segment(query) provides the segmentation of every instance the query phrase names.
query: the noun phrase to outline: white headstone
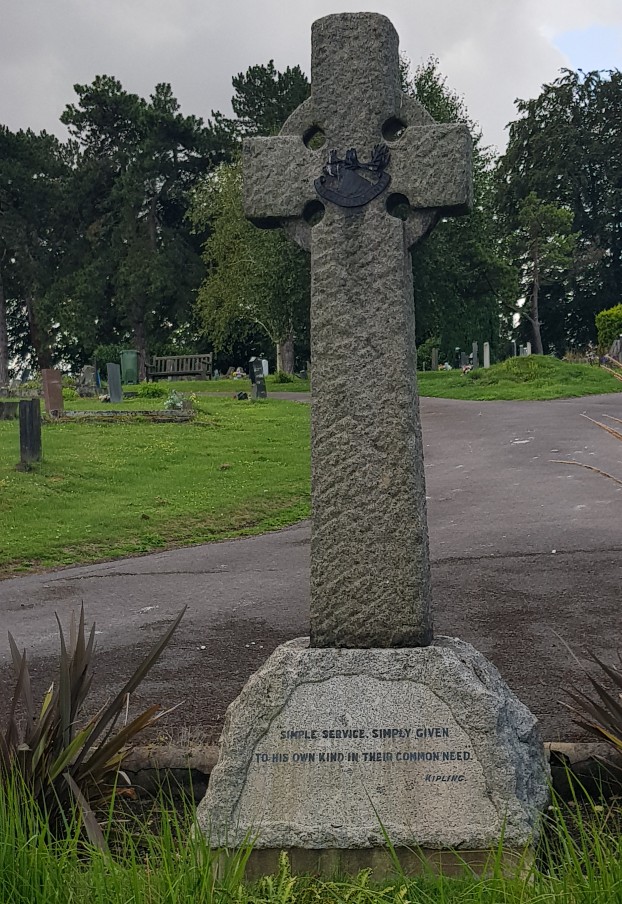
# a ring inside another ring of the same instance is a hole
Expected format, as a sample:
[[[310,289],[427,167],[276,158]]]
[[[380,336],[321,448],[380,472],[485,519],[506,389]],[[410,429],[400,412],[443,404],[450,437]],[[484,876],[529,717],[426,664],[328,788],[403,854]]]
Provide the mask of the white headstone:
[[[483,347],[483,368],[490,368],[490,346],[489,342],[484,342]]]
[[[525,355],[529,357],[532,353],[531,342],[527,341],[525,348]]]

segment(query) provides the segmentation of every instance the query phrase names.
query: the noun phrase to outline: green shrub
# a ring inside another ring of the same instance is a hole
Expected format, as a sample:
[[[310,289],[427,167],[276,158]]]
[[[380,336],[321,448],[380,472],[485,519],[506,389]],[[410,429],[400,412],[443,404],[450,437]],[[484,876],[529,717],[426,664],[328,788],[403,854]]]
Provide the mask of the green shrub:
[[[141,398],[164,398],[168,395],[168,391],[167,387],[156,382],[150,383],[143,383],[138,386],[136,390],[137,396]]]
[[[69,387],[64,387],[62,390],[62,396],[65,401],[70,401],[79,398],[79,395],[75,388]]]
[[[613,342],[622,334],[622,303],[611,308],[603,310],[597,314],[595,320],[597,331],[599,348],[604,351],[608,351]]]
[[[174,390],[173,389],[163,405],[166,410],[182,410],[184,406],[184,400],[181,394]]]
[[[279,370],[274,373],[273,382],[276,384],[286,384],[293,383],[295,379],[294,375]]]
[[[121,361],[120,355],[122,350],[126,349],[126,345],[118,344],[102,344],[95,348],[93,355],[97,362],[98,369],[101,374],[105,374],[106,365],[109,363],[115,363],[120,365]]]
[[[419,345],[417,352],[417,364],[419,369],[430,369],[432,361],[432,348],[440,348],[440,340],[438,336],[432,336]]]
[[[35,704],[26,652],[20,652],[14,639],[9,632],[10,651],[16,680],[5,730],[0,733],[0,796],[11,788],[22,788],[32,799],[54,835],[61,834],[78,808],[91,843],[105,848],[103,835],[91,809],[107,804],[114,796],[122,762],[137,734],[156,723],[160,717],[160,706],[153,705],[129,721],[121,719],[128,699],[164,651],[183,616],[183,610],[112,701],[106,704],[81,727],[78,723],[92,682],[95,639],[95,624],[87,634],[82,608],[78,625],[72,620],[69,643],[67,643],[59,621],[60,651],[58,680],[48,689],[40,706]],[[20,707],[24,718],[17,716]]]

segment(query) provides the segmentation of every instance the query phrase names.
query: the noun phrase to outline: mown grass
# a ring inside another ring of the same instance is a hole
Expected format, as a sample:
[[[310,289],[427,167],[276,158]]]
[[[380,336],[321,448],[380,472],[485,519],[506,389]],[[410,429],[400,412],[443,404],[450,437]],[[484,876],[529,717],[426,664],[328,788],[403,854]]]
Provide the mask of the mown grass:
[[[565,904],[617,904],[622,895],[622,840],[609,828],[606,817],[594,813],[589,821],[570,822],[562,812],[551,834],[544,856],[514,874],[502,871],[498,857],[489,875],[483,878],[466,872],[461,879],[427,874],[413,879],[397,869],[391,879],[378,884],[366,871],[354,877],[291,877],[286,858],[282,858],[278,873],[251,884],[244,882],[244,868],[251,849],[241,850],[218,864],[200,831],[192,831],[193,814],[190,808],[180,813],[161,802],[147,818],[108,819],[105,831],[112,853],[91,848],[85,844],[78,823],[68,823],[62,837],[53,839],[40,815],[10,783],[0,791],[0,900],[14,904],[185,904],[371,904]]]
[[[251,382],[249,378],[240,379],[220,378],[215,380],[163,380],[157,381],[158,385],[184,393],[192,392],[201,393],[223,393],[232,394],[242,391],[251,392]],[[309,381],[295,376],[292,382],[283,383],[277,382],[275,375],[268,375],[265,379],[268,393],[273,392],[308,392],[310,387]],[[130,391],[136,388],[129,385],[125,388]]]
[[[100,423],[60,421],[42,427],[43,461],[26,474],[14,470],[19,457],[18,421],[0,422],[0,575],[143,553],[153,550],[266,531],[290,524],[309,515],[309,407],[281,401],[241,402],[217,398],[200,401],[197,420],[183,424],[153,424],[146,421]],[[123,402],[124,409],[162,407],[162,401],[142,399]]]
[[[545,400],[578,397],[594,394],[622,392],[622,383],[606,371],[596,366],[572,364],[549,356],[532,356],[511,358],[488,369],[478,368],[465,375],[457,370],[445,372],[425,372],[418,374],[419,389],[421,396],[469,400]]]

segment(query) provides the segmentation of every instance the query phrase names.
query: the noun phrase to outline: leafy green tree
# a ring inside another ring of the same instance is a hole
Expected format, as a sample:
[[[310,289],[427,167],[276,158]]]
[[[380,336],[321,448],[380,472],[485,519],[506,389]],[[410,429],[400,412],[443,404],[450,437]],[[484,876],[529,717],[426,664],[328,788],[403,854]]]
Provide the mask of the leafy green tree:
[[[158,84],[148,101],[124,90],[119,80],[101,75],[90,85],[75,85],[78,102],[67,107],[61,118],[82,150],[74,181],[76,192],[82,198],[83,216],[80,242],[76,243],[76,265],[64,289],[71,301],[64,322],[80,337],[83,347],[92,350],[99,344],[131,340],[139,353],[140,373],[143,378],[149,349],[171,340],[180,327],[192,319],[192,302],[204,272],[200,254],[200,237],[194,234],[186,217],[191,191],[200,178],[228,155],[211,128],[194,116],[183,116],[168,84]]]
[[[402,61],[403,89],[417,99],[437,122],[462,122],[467,124],[473,136],[474,204],[471,215],[443,220],[425,241],[413,250],[413,268],[418,344],[433,336],[439,337],[441,353],[451,360],[454,347],[470,348],[473,341],[489,341],[493,356],[499,353],[503,332],[510,332],[510,314],[502,309],[502,298],[516,296],[517,273],[506,252],[496,218],[493,173],[494,157],[482,144],[481,132],[469,116],[462,98],[452,90],[439,70],[438,59],[431,57],[411,74],[407,60]]]
[[[281,232],[257,229],[245,218],[242,207],[242,185],[240,162],[222,167],[205,181],[195,194],[191,215],[193,222],[202,230],[211,224],[211,232],[204,246],[204,256],[208,269],[207,277],[199,290],[197,303],[204,327],[217,351],[231,347],[235,339],[247,335],[259,327],[276,347],[277,368],[291,374],[294,369],[294,340],[307,332],[310,287],[308,261],[305,254]]]
[[[542,285],[565,284],[573,266],[573,257],[578,235],[572,232],[572,211],[544,202],[532,191],[520,204],[518,215],[518,228],[510,240],[522,275],[521,284],[527,310],[520,308],[516,313],[527,318],[531,326],[535,354],[544,354],[540,323],[539,300]]]
[[[538,98],[517,101],[519,118],[510,125],[508,149],[499,162],[497,177],[500,213],[508,235],[519,229],[522,205],[532,191],[543,202],[572,212],[571,232],[578,233],[574,265],[566,285],[555,282],[540,288],[539,305],[543,343],[560,351],[570,344],[584,345],[595,339],[594,315],[600,310],[616,304],[622,296],[622,140],[622,75],[621,71],[584,73],[563,70],[559,78],[544,87]]]
[[[242,189],[240,164],[221,167],[216,176],[208,176],[195,195],[191,216],[196,228],[210,232],[204,248],[204,259],[208,269],[207,276],[199,292],[197,308],[206,333],[217,350],[230,349],[238,338],[255,334],[258,326],[276,348],[277,369],[293,373],[295,361],[295,343],[307,345],[309,330],[310,272],[308,256],[287,240],[280,230],[263,231],[253,226],[245,219],[242,208]],[[308,79],[297,65],[279,73],[271,60],[267,66],[257,65],[233,78],[234,94],[231,104],[238,119],[228,120],[218,114],[214,114],[218,127],[238,140],[245,135],[276,134],[292,111],[310,95]]]
[[[288,116],[305,100],[310,96],[310,85],[306,76],[298,66],[288,68],[283,72],[279,72],[271,59],[267,65],[257,65],[249,67],[245,73],[240,73],[231,80],[235,91],[231,103],[237,119],[229,119],[218,113],[213,114],[217,125],[222,129],[225,134],[239,138],[248,135],[272,135],[278,133]]]
[[[55,359],[54,347],[57,327],[53,302],[55,287],[62,276],[67,244],[71,231],[73,204],[68,188],[74,149],[45,132],[38,135],[29,130],[14,133],[4,126],[0,127],[0,383],[8,378],[9,335],[24,336],[25,343],[11,351],[24,359],[32,352],[39,367],[51,367]],[[12,318],[25,321],[27,329],[9,323],[9,310]]]

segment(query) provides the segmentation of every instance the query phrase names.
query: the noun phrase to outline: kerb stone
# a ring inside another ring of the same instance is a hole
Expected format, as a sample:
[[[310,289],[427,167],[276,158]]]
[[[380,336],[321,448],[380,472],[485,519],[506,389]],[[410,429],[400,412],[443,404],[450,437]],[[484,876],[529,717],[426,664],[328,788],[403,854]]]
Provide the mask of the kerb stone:
[[[427,849],[488,850],[496,848],[503,836],[505,847],[519,851],[535,839],[540,812],[547,799],[548,769],[535,718],[502,681],[496,669],[468,643],[440,636],[427,648],[392,650],[334,650],[309,648],[305,638],[282,644],[252,678],[227,712],[218,764],[212,773],[207,794],[198,811],[198,821],[213,848],[239,846],[251,835],[258,849],[372,849],[386,845],[382,825],[395,847],[415,846]]]

